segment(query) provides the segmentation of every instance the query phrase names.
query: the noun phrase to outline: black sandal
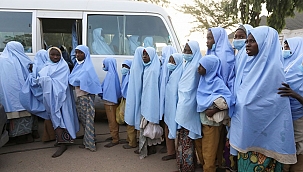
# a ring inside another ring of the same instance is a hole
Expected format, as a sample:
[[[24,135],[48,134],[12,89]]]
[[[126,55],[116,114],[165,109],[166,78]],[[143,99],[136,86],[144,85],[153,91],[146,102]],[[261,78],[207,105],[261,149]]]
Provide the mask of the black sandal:
[[[111,142],[103,146],[109,148],[119,144],[119,142],[117,143],[113,143]]]
[[[169,155],[162,157],[162,161],[167,161],[172,159],[176,159],[176,154],[171,154],[173,155]]]

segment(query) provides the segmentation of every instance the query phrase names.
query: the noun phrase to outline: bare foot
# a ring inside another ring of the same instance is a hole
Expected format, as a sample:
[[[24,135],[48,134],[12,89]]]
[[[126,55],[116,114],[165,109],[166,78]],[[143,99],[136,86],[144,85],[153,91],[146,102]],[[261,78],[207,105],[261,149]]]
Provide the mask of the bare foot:
[[[54,158],[61,156],[67,149],[67,146],[63,144],[60,144],[58,149],[57,150],[52,156]]]

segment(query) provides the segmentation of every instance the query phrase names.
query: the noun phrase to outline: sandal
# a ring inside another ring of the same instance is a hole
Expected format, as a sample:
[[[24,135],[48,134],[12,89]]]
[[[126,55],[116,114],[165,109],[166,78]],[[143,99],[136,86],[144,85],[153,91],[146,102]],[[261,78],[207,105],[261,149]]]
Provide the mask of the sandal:
[[[127,144],[122,146],[124,147],[122,148],[126,149],[130,149],[135,148],[138,146],[133,147]]]
[[[119,144],[119,142],[117,143],[113,143],[111,142],[103,146],[109,148]]]
[[[169,155],[162,157],[162,161],[167,161],[172,159],[176,159],[176,154],[171,154],[173,155]]]
[[[138,149],[133,152],[136,154],[140,154],[140,153],[139,149]]]
[[[119,142],[119,144],[127,144],[128,142],[127,143],[126,139],[120,139]]]

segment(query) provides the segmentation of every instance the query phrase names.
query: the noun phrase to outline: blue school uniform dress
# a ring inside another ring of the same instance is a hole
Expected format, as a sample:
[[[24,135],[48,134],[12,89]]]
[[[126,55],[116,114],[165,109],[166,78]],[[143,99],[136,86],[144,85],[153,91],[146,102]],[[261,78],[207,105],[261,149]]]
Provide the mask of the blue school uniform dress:
[[[177,52],[175,48],[169,45],[170,46],[163,47],[162,52],[162,60],[161,58],[162,64],[160,72],[160,115],[159,119],[162,120],[163,118],[164,111],[165,105],[164,100],[165,102],[165,92],[166,88],[165,88],[168,81],[169,75],[169,71],[166,66],[168,62],[170,57],[172,54]]]
[[[53,125],[54,130],[58,128],[66,129],[71,138],[67,137],[57,138],[61,136],[59,135],[56,139],[66,139],[66,141],[76,138],[76,134],[79,130],[79,124],[75,104],[74,98],[72,90],[69,85],[68,79],[70,72],[69,68],[67,64],[61,54],[61,58],[59,62],[54,63],[49,60],[45,65],[45,67],[40,70],[38,82],[41,86],[43,91],[43,103],[49,115]],[[56,49],[60,52],[59,48],[51,47],[48,52],[52,49]]]
[[[172,71],[168,71],[167,81],[164,86],[165,90],[164,113],[164,121],[168,127],[169,132],[168,134],[168,138],[171,139],[175,139],[177,134],[177,124],[175,120],[178,100],[178,82],[179,82],[182,75],[183,69],[182,64],[183,66],[183,59],[182,54],[176,53],[172,54],[172,55],[175,61],[176,65],[175,69]],[[167,66],[168,62],[168,60],[166,60],[164,64],[162,64]]]
[[[122,97],[126,99],[127,95],[128,85],[129,83],[130,69],[126,69],[128,68],[125,69],[129,71],[128,72],[124,74],[122,72],[122,80],[121,89]],[[126,60],[121,64],[124,64],[131,68],[132,62],[132,60]]]
[[[235,111],[231,117],[230,140],[230,145],[241,154],[253,151],[260,153],[281,163],[292,164],[296,162],[294,139],[294,135],[289,100],[287,97],[281,97],[277,94],[277,90],[285,80],[283,69],[283,65],[281,61],[282,56],[281,51],[281,46],[279,42],[277,31],[269,27],[261,26],[250,30],[250,34],[255,38],[259,51],[256,56],[249,56],[244,66],[242,78],[238,78],[242,81],[236,93],[237,101],[236,99]],[[244,169],[247,168],[245,164],[238,164],[238,166]]]

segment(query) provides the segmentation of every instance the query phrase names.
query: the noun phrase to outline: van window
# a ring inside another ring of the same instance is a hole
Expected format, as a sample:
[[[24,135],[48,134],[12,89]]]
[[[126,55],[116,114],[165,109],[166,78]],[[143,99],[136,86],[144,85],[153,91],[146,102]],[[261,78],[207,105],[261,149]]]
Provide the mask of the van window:
[[[87,44],[90,48],[91,54],[114,55],[133,55],[135,50],[139,46],[144,46],[146,47],[150,46],[156,49],[158,54],[161,54],[162,47],[163,47],[170,43],[169,34],[161,18],[156,16],[138,15],[101,15],[88,15],[88,21]]]
[[[30,12],[5,12],[1,11],[0,14],[0,53],[4,50],[6,43],[10,41],[17,41],[23,44],[26,53],[31,53],[32,51],[32,13]]]

